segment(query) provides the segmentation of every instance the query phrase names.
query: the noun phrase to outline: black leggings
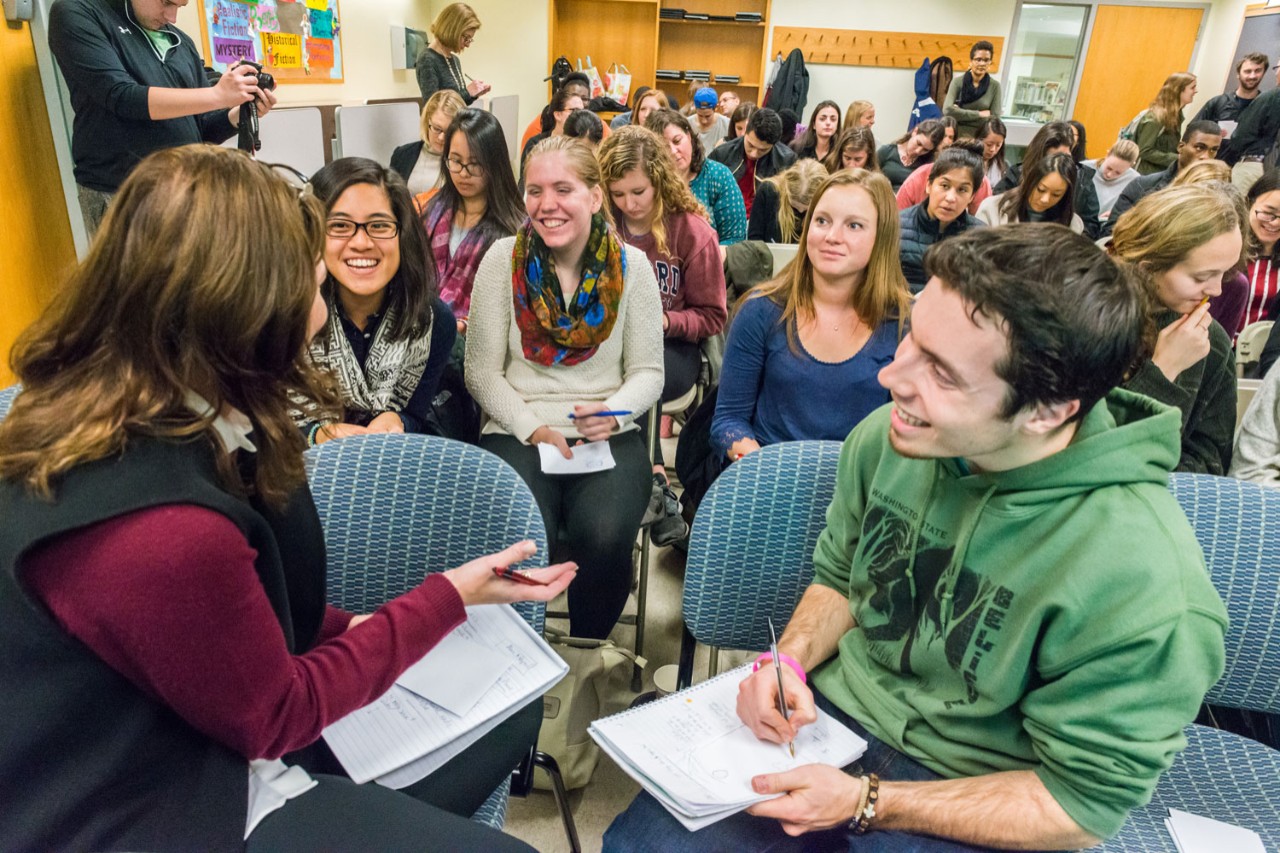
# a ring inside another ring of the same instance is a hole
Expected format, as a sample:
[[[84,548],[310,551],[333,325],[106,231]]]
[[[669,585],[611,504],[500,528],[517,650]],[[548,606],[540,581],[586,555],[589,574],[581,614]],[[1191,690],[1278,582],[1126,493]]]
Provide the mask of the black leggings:
[[[319,784],[264,818],[246,841],[246,853],[289,850],[346,851],[492,850],[497,851],[530,851],[529,845],[468,819],[525,757],[537,738],[544,705],[539,697],[426,778],[397,792],[372,782],[359,786],[345,776],[339,763],[322,740],[284,760],[307,768]]]
[[[667,402],[677,399],[689,391],[696,383],[701,367],[700,344],[681,339],[667,338],[664,342],[664,385],[660,402]],[[646,448],[648,447],[647,416],[637,421]],[[664,460],[660,441],[655,447],[652,463],[660,466]]]
[[[538,450],[508,435],[492,434],[481,436],[481,447],[499,456],[516,470],[532,490],[546,525],[551,562],[576,561],[580,571],[568,591],[571,636],[598,639],[607,638],[623,611],[631,585],[632,550],[651,491],[650,463],[644,443],[638,431],[627,431],[608,438],[616,466],[610,470],[581,475],[543,475]]]

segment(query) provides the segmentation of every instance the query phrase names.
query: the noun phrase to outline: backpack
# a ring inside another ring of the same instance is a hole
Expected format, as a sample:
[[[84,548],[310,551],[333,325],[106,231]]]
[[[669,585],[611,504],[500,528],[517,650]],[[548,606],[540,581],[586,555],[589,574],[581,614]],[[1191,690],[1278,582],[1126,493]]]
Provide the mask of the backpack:
[[[1149,109],[1144,109],[1137,114],[1119,133],[1119,139],[1131,140],[1135,140],[1137,128],[1143,117],[1148,113]]]
[[[543,80],[552,82],[552,90],[555,91],[559,90],[568,76],[573,72],[573,68],[566,56],[562,55],[555,60],[552,66],[550,75]]]

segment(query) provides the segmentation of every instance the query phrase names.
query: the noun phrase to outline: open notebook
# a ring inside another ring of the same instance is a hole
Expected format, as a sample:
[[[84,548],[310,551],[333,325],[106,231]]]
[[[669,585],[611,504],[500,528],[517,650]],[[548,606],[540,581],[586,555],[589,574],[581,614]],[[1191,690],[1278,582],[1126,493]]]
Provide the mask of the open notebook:
[[[750,663],[659,700],[592,723],[588,732],[606,753],[687,828],[695,831],[771,797],[754,793],[749,783],[753,775],[778,772],[813,763],[842,767],[859,758],[867,748],[866,741],[819,709],[817,722],[801,729],[792,758],[787,747],[758,740],[736,715],[737,685],[752,672]]]
[[[508,604],[467,607],[468,619],[402,675],[387,693],[368,705],[331,724],[322,732],[326,741],[353,780],[360,784],[372,780],[397,790],[424,778],[559,681],[569,671],[565,662]]]

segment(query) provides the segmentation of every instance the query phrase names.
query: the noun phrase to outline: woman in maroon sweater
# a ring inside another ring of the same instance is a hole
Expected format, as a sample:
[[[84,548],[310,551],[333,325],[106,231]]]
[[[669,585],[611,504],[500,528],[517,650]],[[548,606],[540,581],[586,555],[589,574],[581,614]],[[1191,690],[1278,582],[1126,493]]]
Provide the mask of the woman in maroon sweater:
[[[602,144],[598,155],[610,202],[609,209],[623,239],[646,253],[657,277],[663,308],[665,382],[661,400],[676,400],[694,386],[700,369],[700,342],[722,332],[727,315],[725,279],[717,234],[706,219],[705,211],[681,177],[664,139],[646,128],[634,127],[620,129]],[[671,544],[687,534],[687,526],[678,516],[678,503],[665,478],[660,443],[654,456],[655,498],[649,518],[664,516],[653,528],[654,541],[660,545]]]
[[[517,842],[406,794],[315,771],[324,763],[316,744],[325,726],[372,701],[466,616],[465,605],[551,598],[573,579],[572,563],[535,571],[548,587],[521,586],[494,578],[492,569],[533,555],[529,542],[425,578],[421,585],[366,616],[324,606],[324,542],[304,476],[301,434],[291,426],[290,409],[299,396],[332,403],[302,358],[308,338],[323,324],[322,209],[240,153],[201,145],[158,152],[139,165],[115,198],[91,251],[57,301],[17,344],[12,360],[23,387],[0,434],[0,726],[0,849],[400,849],[412,846],[527,850]],[[467,787],[470,768],[464,760],[443,787]]]

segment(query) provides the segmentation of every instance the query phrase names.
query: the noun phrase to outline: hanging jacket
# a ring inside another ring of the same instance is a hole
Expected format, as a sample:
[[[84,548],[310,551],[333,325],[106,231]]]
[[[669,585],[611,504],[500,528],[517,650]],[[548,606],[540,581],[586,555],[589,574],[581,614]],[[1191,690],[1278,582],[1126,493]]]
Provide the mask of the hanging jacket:
[[[886,743],[946,777],[967,777],[1012,770],[1032,770],[1070,817],[1086,831],[1104,839],[1118,832],[1129,810],[1148,802],[1158,779],[1186,743],[1182,732],[1223,670],[1226,611],[1209,578],[1194,532],[1166,484],[1179,455],[1179,412],[1138,394],[1116,389],[1087,413],[1068,447],[1038,461],[1003,472],[974,473],[959,459],[907,459],[891,448],[888,404],[857,426],[843,445],[833,502],[814,553],[815,582],[846,596],[856,627],[840,638],[837,654],[815,670],[810,683]]]
[[[777,111],[789,108],[799,115],[803,113],[806,104],[809,85],[809,76],[802,51],[796,47],[790,52],[778,71],[766,96],[764,106]]]
[[[931,93],[931,66],[927,56],[915,73],[914,88],[916,99],[909,120],[908,131],[912,130],[923,121],[930,119],[937,119],[942,117],[941,110]]]

